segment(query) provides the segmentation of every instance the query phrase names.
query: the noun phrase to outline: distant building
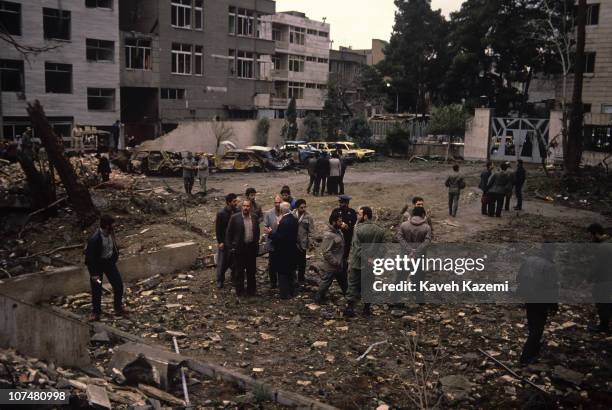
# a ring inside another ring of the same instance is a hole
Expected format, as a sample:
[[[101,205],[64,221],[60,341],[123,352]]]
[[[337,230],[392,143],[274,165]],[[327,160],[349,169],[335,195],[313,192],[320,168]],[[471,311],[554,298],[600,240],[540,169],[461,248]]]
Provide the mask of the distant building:
[[[361,93],[362,89],[361,82],[361,72],[363,68],[367,63],[367,57],[363,54],[341,46],[339,50],[330,50],[330,80],[342,88],[343,95],[343,99],[346,105],[351,112],[350,114],[356,115],[360,112],[364,112],[365,108],[365,104],[361,99]]]
[[[273,82],[273,90],[267,102],[262,98],[259,102],[262,108],[266,105],[269,110],[264,114],[268,117],[282,118],[292,97],[296,97],[297,107],[300,116],[304,116],[309,112],[321,113],[323,107],[325,92],[329,76],[330,40],[330,25],[307,18],[304,13],[292,11],[262,17],[263,33],[270,33],[271,39],[275,41],[275,52],[272,58],[272,69],[269,76]]]
[[[275,13],[275,2],[270,0],[218,0],[212,3],[199,0],[121,0],[121,86],[122,120],[126,125],[126,135],[152,135],[174,128],[179,122],[193,120],[210,120],[214,118],[256,118],[259,107],[258,102],[262,95],[270,95],[272,88],[269,74],[275,42],[265,37],[262,27],[263,17]]]
[[[117,63],[120,58],[120,50],[118,26],[119,12],[116,2],[112,0],[60,1],[38,0],[0,1],[0,22],[14,39],[22,44],[37,47],[55,47],[49,51],[29,56],[29,61],[25,61],[23,55],[5,42],[1,42],[0,53],[1,98],[0,115],[4,139],[12,139],[21,135],[30,124],[26,111],[26,102],[36,100],[40,101],[52,126],[62,136],[69,137],[75,124],[108,128],[120,117],[119,78]]]
[[[372,47],[369,49],[364,49],[354,50],[354,52],[362,54],[366,56],[367,61],[367,65],[371,66],[375,65],[384,60],[385,57],[384,52],[384,48],[387,46],[388,42],[378,39],[372,39]]]

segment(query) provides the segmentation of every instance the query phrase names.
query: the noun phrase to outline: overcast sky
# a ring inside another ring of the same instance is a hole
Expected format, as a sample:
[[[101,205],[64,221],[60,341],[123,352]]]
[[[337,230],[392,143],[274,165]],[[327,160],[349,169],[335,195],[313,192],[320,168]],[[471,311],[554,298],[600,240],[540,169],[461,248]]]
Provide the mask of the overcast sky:
[[[336,49],[340,46],[351,46],[356,49],[370,48],[372,38],[388,40],[393,27],[395,8],[393,0],[276,0],[276,11],[302,11],[311,19],[321,21],[323,17],[327,17],[327,21],[331,26],[331,37],[334,42],[332,47]],[[432,0],[432,9],[442,9],[444,15],[448,16],[449,13],[459,8],[463,0]]]

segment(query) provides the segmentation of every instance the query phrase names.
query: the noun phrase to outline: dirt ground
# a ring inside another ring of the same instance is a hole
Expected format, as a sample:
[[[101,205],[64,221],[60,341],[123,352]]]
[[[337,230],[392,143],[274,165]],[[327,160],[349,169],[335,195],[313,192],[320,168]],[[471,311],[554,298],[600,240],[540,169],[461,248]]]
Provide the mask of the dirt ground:
[[[425,396],[428,406],[452,407],[568,407],[609,408],[612,404],[611,338],[588,334],[585,327],[595,320],[592,306],[563,306],[547,327],[542,361],[522,370],[516,365],[527,332],[522,307],[502,305],[375,307],[373,317],[345,320],[341,314],[344,302],[337,286],[332,284],[331,302],[320,307],[312,304],[319,276],[312,271],[307,274],[308,284],[295,300],[283,301],[267,286],[266,257],[258,260],[258,298],[237,300],[230,287],[218,291],[214,285],[214,268],[199,266],[188,272],[179,272],[129,286],[125,300],[132,313],[128,319],[115,320],[105,316],[105,321],[157,343],[170,346],[166,330],[178,330],[187,335],[179,341],[184,353],[238,370],[292,391],[347,409],[379,407],[415,408]],[[507,212],[500,220],[480,215],[480,194],[477,186],[482,164],[461,163],[468,187],[461,196],[458,217],[449,219],[444,181],[451,166],[445,164],[384,160],[350,167],[345,180],[347,193],[353,197],[352,206],[367,205],[373,208],[380,224],[393,233],[406,200],[416,195],[424,197],[433,219],[435,242],[586,241],[584,228],[594,221],[610,226],[609,217],[587,210],[563,206],[563,199],[550,202],[527,196],[523,212]],[[183,199],[181,179],[146,178],[139,182],[139,189],[164,188],[166,201],[189,202],[166,213],[154,214],[135,209],[109,210],[119,217],[118,235],[124,250],[133,253],[188,239],[199,242],[202,257],[214,252],[214,215],[223,205],[223,196],[230,192],[241,194],[250,186],[257,188],[259,205],[268,210],[281,185],[290,185],[294,198],[305,198],[318,226],[322,226],[337,203],[337,198],[306,196],[307,175],[303,172],[252,174],[213,174],[208,183],[214,190],[205,202]],[[543,395],[487,359],[478,349],[484,350],[548,392]],[[85,316],[89,312],[88,295],[61,299],[54,302]],[[542,188],[540,169],[530,169],[526,192],[533,192],[532,184]],[[356,361],[371,344],[386,341],[372,349],[364,360]],[[67,261],[79,261],[79,251],[63,254]],[[29,233],[23,238],[29,243],[43,232]],[[308,257],[311,264],[321,258],[318,250]],[[50,230],[47,241],[59,234],[57,229]],[[87,234],[73,229],[74,238]]]

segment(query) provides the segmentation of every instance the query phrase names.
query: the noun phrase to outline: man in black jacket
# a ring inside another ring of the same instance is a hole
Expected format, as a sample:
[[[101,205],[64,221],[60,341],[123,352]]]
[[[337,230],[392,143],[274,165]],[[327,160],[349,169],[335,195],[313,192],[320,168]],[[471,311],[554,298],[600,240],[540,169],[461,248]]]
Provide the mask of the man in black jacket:
[[[309,177],[309,183],[307,188],[307,192],[309,195],[312,187],[313,189],[313,186],[315,182],[317,173],[316,174],[317,162],[320,155],[319,152],[315,152],[315,155],[307,160],[307,169]],[[316,193],[316,191],[313,192]]]
[[[115,314],[122,316],[126,314],[122,304],[123,292],[123,284],[121,276],[117,268],[116,263],[118,260],[118,252],[113,227],[114,219],[109,215],[102,215],[100,219],[100,228],[89,238],[85,254],[85,263],[89,271],[92,294],[92,312],[89,318],[92,321],[99,321],[101,313],[102,283],[103,275],[106,275],[113,289]]]
[[[274,233],[270,232],[270,236],[274,248],[277,255],[276,259],[278,274],[279,293],[281,299],[288,299],[295,296],[295,277],[297,265],[297,240],[299,224],[297,219],[291,212],[291,208],[289,202],[284,202],[280,204],[280,209],[282,216]]]
[[[111,172],[111,168],[110,163],[107,157],[103,155],[97,154],[96,156],[99,160],[97,171],[101,178],[103,182],[105,182],[109,181]]]
[[[491,161],[487,161],[486,165],[486,169],[480,174],[480,178],[479,189],[483,191],[481,202],[481,211],[482,215],[488,215],[488,201],[491,201],[492,199],[488,194],[488,182],[492,174],[493,166]],[[518,199],[518,193],[517,196]]]
[[[523,198],[522,191],[524,184],[526,180],[526,171],[523,165],[523,160],[519,159],[517,162],[517,168],[515,172],[515,190],[517,201],[517,203],[514,209],[517,210],[522,210],[522,204]]]
[[[330,168],[329,159],[326,153],[324,151],[320,156],[317,161],[316,168],[316,177],[314,187],[314,195],[319,195],[323,196],[327,185],[327,179],[330,172]]]
[[[233,280],[237,296],[245,296],[244,282],[246,273],[247,288],[246,289],[246,296],[255,296],[256,290],[256,258],[258,254],[258,247],[260,236],[259,222],[255,216],[251,214],[251,201],[243,200],[241,207],[241,212],[233,215],[230,219],[225,238],[225,246],[229,252],[233,268]]]
[[[238,199],[236,194],[230,193],[225,198],[226,206],[217,213],[215,221],[215,227],[217,243],[217,259],[216,282],[217,289],[223,288],[225,277],[225,273],[229,266],[229,262],[227,253],[225,249],[225,237],[228,224],[231,217],[237,210]]]

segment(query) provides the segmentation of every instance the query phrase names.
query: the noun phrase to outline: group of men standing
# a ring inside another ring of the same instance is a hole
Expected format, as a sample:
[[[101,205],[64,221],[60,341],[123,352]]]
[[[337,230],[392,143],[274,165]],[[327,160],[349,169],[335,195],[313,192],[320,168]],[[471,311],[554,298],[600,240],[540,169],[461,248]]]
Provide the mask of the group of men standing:
[[[288,299],[296,295],[296,282],[301,283],[305,282],[306,253],[312,244],[315,225],[312,216],[308,213],[306,201],[302,199],[293,199],[289,186],[284,186],[274,200],[274,206],[264,213],[256,200],[257,191],[253,188],[246,189],[244,200],[239,200],[236,194],[226,195],[226,206],[217,213],[215,224],[218,247],[216,280],[217,288],[223,288],[226,270],[231,269],[232,283],[238,296],[254,296],[257,290],[256,275],[256,257],[265,252],[269,253],[268,275],[270,287],[279,289],[281,299]],[[265,236],[264,246],[260,248],[260,240]],[[264,229],[259,229],[262,222]]]
[[[209,161],[207,155],[202,155],[198,158],[193,156],[192,152],[187,152],[181,163],[182,167],[182,173],[185,191],[188,195],[192,195],[193,188],[196,176],[199,180],[200,186],[200,190],[205,196],[207,193],[207,180],[210,174],[209,167]]]
[[[521,211],[523,198],[522,192],[525,181],[526,181],[527,173],[523,165],[523,161],[518,159],[516,171],[511,172],[509,162],[502,163],[499,170],[493,173],[493,165],[490,161],[486,163],[486,169],[481,173],[479,187],[483,192],[481,213],[490,217],[501,217],[502,210],[510,211],[510,203],[513,191],[515,192],[517,200],[514,210]]]
[[[316,196],[320,195],[323,196],[326,192],[330,195],[344,195],[344,177],[348,166],[346,160],[342,158],[340,151],[334,151],[330,156],[325,152],[320,153],[316,151],[315,155],[307,160],[307,167],[309,178],[309,183],[307,189],[307,193],[312,193]]]

